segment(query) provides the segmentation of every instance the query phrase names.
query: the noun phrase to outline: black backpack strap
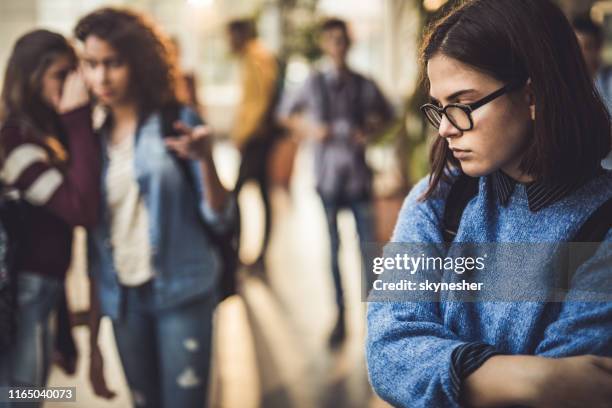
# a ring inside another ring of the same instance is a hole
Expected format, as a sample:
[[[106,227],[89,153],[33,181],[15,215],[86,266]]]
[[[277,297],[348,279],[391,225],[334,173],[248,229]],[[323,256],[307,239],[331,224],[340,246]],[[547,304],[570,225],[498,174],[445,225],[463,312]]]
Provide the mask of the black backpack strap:
[[[180,119],[180,114],[181,106],[178,104],[175,103],[164,106],[161,110],[161,124],[163,134],[163,138],[170,138],[179,136],[179,134],[174,127],[174,123]],[[187,181],[193,192],[197,194],[198,189],[197,182],[189,166],[188,161],[180,158],[175,153],[171,152],[171,154],[180,168],[183,175]],[[204,226],[208,233],[209,229],[208,226]]]
[[[601,242],[612,227],[612,197],[605,202],[596,210],[595,210],[583,224],[574,237],[572,241],[575,242]]]
[[[603,241],[608,232],[612,227],[612,198],[609,199],[593,212],[583,224],[571,241],[571,255],[567,260],[567,264],[566,275],[564,283],[567,284],[567,289],[577,269],[590,258],[594,255],[599,246],[594,244]]]
[[[355,87],[355,92],[354,96],[355,98],[352,105],[352,119],[359,128],[363,128],[364,126],[365,116],[363,110],[363,100],[364,88],[366,84],[367,79],[360,74],[354,73]]]
[[[328,124],[331,120],[331,104],[329,92],[325,79],[324,73],[320,71],[315,73],[315,81],[316,85],[319,89],[320,97],[320,107],[322,115],[322,119]]]
[[[463,213],[469,201],[478,194],[478,178],[470,177],[462,173],[454,182],[447,198],[444,213],[442,232],[444,242],[448,244],[452,243],[457,233]]]
[[[176,137],[180,135],[174,127],[174,123],[180,119],[180,114],[181,106],[176,103],[165,105],[161,110],[161,125],[164,138]],[[171,154],[179,166],[186,180],[195,193],[198,191],[196,181],[187,161],[182,159],[172,152]]]
[[[161,117],[161,125],[164,138],[178,136],[178,132],[174,127],[174,123],[180,119],[181,104],[176,103],[171,103],[162,107],[160,111]]]

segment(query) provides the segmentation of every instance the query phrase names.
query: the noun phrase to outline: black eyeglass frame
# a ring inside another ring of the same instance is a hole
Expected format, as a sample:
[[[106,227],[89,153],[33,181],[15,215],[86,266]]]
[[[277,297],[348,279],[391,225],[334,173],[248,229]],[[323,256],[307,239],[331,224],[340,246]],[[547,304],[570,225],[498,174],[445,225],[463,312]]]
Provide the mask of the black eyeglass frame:
[[[515,83],[513,84],[508,84],[486,96],[472,103],[467,104],[457,103],[450,103],[443,107],[442,108],[430,103],[425,104],[420,107],[420,109],[431,125],[438,129],[439,129],[439,124],[437,125],[432,121],[426,111],[428,109],[434,109],[441,117],[446,116],[450,123],[456,128],[461,131],[467,131],[472,130],[474,125],[471,113],[477,109],[505,94],[518,89],[523,86],[523,83]],[[463,129],[454,122],[451,116],[447,115],[446,110],[450,107],[458,108],[465,112],[470,124],[469,128]]]

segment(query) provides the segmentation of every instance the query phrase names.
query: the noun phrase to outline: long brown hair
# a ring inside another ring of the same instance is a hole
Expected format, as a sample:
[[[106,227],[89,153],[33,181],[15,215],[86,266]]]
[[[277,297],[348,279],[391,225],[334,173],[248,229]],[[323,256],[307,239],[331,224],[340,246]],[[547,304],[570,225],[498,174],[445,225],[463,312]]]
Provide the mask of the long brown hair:
[[[1,97],[0,110],[0,120],[4,122],[10,119],[15,119],[33,129],[34,133],[59,135],[60,131],[58,115],[53,108],[43,101],[41,93],[43,75],[52,63],[60,56],[68,56],[76,66],[77,59],[74,50],[62,35],[45,30],[37,30],[26,33],[16,41],[7,65]]]
[[[524,83],[530,78],[536,102],[536,112],[532,140],[525,151],[520,164],[520,170],[540,181],[561,179],[570,181],[583,178],[593,173],[610,149],[611,139],[610,116],[592,82],[572,28],[560,9],[548,0],[475,0],[465,2],[431,27],[426,35],[421,52],[422,67],[436,54],[440,53],[469,65],[507,84]],[[452,155],[444,138],[438,137],[432,146],[430,160],[431,167],[430,184],[423,198],[431,197],[441,181],[448,181],[450,167],[459,167],[459,163]]]
[[[92,35],[109,43],[117,52],[120,58],[126,62],[130,70],[130,90],[138,103],[141,115],[145,115],[170,104],[178,103],[177,90],[177,82],[179,78],[179,72],[177,64],[176,51],[169,38],[160,31],[153,21],[142,14],[130,10],[113,8],[102,8],[91,13],[80,19],[74,30],[75,36],[83,42]]]

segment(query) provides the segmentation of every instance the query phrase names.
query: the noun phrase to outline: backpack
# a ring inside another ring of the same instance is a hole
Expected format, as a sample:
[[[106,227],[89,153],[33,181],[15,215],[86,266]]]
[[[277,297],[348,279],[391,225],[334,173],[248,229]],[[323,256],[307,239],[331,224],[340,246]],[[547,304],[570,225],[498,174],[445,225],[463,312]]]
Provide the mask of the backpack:
[[[449,246],[453,241],[458,231],[463,212],[471,199],[477,195],[479,179],[462,174],[453,182],[446,202],[443,219],[443,227],[442,231],[445,244]],[[602,242],[608,232],[612,227],[612,197],[598,207],[581,226],[570,242],[577,243],[591,243]],[[563,281],[569,283],[576,270],[586,261],[595,254],[597,247],[593,245],[580,245],[568,262],[564,269],[566,275]],[[567,286],[561,289],[568,290]]]
[[[220,254],[222,263],[222,271],[219,285],[220,302],[228,297],[237,293],[237,273],[239,261],[239,226],[240,224],[239,213],[236,208],[232,223],[225,232],[219,233],[210,226],[203,217],[199,217],[201,225],[204,231],[212,244],[216,247]],[[179,136],[173,126],[176,121],[180,119],[180,111],[183,107],[178,104],[171,104],[162,108],[161,113],[163,138]],[[189,162],[171,153],[179,166],[194,195],[194,203],[199,203],[201,199],[198,195],[198,190],[197,181],[190,169]]]

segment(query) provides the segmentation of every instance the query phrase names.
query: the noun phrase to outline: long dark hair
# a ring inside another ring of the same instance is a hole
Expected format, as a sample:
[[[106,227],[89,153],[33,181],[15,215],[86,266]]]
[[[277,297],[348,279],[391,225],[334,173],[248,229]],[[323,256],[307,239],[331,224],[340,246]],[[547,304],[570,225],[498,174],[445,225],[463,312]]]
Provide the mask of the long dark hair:
[[[91,34],[109,43],[130,68],[130,90],[138,103],[141,116],[166,106],[178,103],[177,92],[177,83],[179,75],[177,64],[176,52],[169,38],[161,32],[155,24],[143,14],[124,9],[108,8],[102,8],[91,13],[80,19],[74,30],[75,36],[83,43]]]
[[[0,118],[2,122],[12,119],[16,120],[34,130],[39,134],[48,133],[59,135],[59,117],[53,108],[43,101],[41,93],[43,75],[52,63],[60,56],[68,56],[76,66],[77,59],[74,50],[62,35],[45,30],[35,30],[24,35],[16,41],[7,65],[1,97]]]
[[[520,170],[542,181],[557,179],[576,180],[591,174],[610,150],[611,137],[610,116],[592,82],[571,25],[558,7],[548,0],[472,0],[456,8],[428,29],[421,51],[421,62],[423,67],[435,54],[440,53],[473,67],[504,83],[524,83],[530,78],[535,100],[535,117],[532,140],[526,148],[520,164]],[[430,198],[441,181],[448,181],[450,167],[459,167],[459,163],[452,155],[444,138],[438,137],[433,144],[430,157],[431,171],[429,188],[422,198]]]

